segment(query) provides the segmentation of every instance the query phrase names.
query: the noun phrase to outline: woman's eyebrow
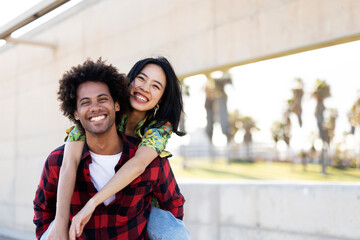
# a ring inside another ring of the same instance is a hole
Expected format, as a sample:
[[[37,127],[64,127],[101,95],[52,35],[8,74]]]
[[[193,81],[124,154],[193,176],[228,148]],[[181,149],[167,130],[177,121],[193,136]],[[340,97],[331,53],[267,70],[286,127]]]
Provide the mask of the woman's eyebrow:
[[[154,80],[154,81],[162,87],[163,87],[162,83],[160,81]]]
[[[148,78],[148,77],[145,73],[141,72],[139,74],[143,75]]]

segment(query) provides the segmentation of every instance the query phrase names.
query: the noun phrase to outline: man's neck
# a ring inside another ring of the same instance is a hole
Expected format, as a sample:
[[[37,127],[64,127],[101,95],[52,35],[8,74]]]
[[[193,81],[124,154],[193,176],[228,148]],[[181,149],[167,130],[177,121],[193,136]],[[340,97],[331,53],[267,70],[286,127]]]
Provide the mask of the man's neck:
[[[109,131],[106,133],[100,135],[96,135],[86,132],[87,145],[88,145],[90,151],[97,154],[102,155],[113,155],[122,152],[123,147],[123,143],[121,138],[117,133],[116,128],[113,130]]]

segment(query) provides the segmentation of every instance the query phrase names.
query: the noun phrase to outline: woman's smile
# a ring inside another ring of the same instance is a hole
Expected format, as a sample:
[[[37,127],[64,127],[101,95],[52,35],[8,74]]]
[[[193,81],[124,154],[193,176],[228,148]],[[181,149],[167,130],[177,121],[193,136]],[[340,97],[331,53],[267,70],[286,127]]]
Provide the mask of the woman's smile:
[[[147,102],[150,100],[142,94],[138,92],[135,92],[133,96],[138,100],[140,100],[142,102]]]

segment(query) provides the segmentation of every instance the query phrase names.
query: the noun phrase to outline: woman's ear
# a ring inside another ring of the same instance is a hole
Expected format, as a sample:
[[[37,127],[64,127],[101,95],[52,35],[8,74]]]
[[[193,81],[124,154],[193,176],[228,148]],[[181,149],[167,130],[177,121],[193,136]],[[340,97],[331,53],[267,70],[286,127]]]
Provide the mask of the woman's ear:
[[[120,111],[120,106],[118,102],[115,102],[115,111],[117,111],[115,112]]]

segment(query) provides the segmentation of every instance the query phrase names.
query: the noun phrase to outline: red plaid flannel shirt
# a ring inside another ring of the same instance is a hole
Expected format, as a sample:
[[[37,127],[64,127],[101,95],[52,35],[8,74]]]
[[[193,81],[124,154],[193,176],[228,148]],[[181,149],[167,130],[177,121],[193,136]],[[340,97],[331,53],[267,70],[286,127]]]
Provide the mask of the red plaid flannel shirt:
[[[107,206],[100,204],[95,210],[92,217],[85,227],[80,239],[148,239],[146,229],[146,225],[151,209],[151,198],[153,194],[158,200],[161,208],[169,211],[177,218],[182,219],[184,199],[179,189],[168,161],[166,158],[157,157],[146,169],[144,173],[136,179],[121,191],[116,194],[116,199]],[[36,226],[36,235],[38,239],[44,233],[55,216],[56,208],[56,196],[59,173],[63,157],[64,145],[51,153],[45,163],[34,201],[34,210],[35,214],[33,220]],[[92,161],[86,145],[78,170],[74,193],[72,197],[70,214],[70,218],[80,211],[87,201],[97,192],[90,178],[89,165]],[[116,171],[128,160],[135,155],[139,139],[126,136],[120,133],[123,140],[123,153],[115,169]]]

